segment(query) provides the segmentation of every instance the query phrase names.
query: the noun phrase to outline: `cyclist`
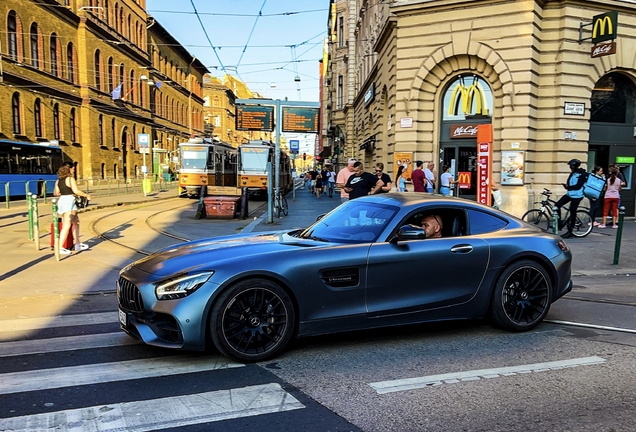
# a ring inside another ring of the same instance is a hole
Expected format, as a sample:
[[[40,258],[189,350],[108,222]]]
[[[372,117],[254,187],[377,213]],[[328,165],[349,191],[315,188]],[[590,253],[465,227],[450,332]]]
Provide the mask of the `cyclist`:
[[[577,159],[572,159],[568,162],[571,172],[567,180],[563,185],[567,191],[556,203],[558,210],[559,220],[561,220],[561,207],[569,202],[570,202],[570,216],[567,222],[567,233],[562,236],[564,238],[568,238],[573,236],[572,232],[576,221],[576,212],[578,207],[584,196],[583,193],[583,186],[585,182],[587,174],[585,170],[581,166],[581,161]]]

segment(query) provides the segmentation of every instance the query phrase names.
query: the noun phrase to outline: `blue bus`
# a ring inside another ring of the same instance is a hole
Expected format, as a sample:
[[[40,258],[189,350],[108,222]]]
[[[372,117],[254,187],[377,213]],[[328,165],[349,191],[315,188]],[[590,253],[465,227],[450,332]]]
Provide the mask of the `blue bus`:
[[[57,172],[63,161],[63,155],[62,150],[59,146],[6,140],[0,140],[0,200],[6,200],[7,184],[10,198],[24,198],[28,187],[29,193],[35,193],[39,196],[43,196],[45,191],[47,196],[53,195],[55,181],[57,180]]]

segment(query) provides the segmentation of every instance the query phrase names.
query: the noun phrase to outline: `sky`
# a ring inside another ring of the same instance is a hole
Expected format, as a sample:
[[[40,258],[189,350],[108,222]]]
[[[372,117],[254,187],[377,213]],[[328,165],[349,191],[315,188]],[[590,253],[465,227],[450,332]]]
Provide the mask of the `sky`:
[[[246,83],[250,90],[268,98],[294,101],[319,102],[319,61],[322,57],[323,43],[327,28],[329,0],[147,0],[146,10],[166,29],[195,57],[210,70],[211,75],[221,77],[228,73]]]

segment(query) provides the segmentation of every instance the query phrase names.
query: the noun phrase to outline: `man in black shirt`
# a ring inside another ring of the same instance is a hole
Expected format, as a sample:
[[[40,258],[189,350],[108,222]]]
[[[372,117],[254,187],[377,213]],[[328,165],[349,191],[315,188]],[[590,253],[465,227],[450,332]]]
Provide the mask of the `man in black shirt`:
[[[375,168],[375,173],[377,177],[381,180],[383,184],[381,188],[376,193],[386,193],[391,192],[392,187],[392,183],[391,179],[389,175],[383,172],[384,168],[384,164],[378,161]]]
[[[349,200],[363,196],[376,194],[384,184],[380,178],[370,173],[365,172],[362,163],[358,161],[353,165],[354,173],[348,180],[344,187],[344,191],[349,194]]]

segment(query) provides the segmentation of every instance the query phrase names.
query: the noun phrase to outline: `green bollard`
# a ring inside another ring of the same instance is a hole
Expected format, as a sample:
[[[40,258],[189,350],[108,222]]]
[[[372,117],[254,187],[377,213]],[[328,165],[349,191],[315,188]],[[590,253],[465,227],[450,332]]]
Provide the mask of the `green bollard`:
[[[60,261],[59,246],[59,236],[58,215],[57,198],[54,198],[52,201],[53,230],[54,238],[54,245],[53,245],[56,261]]]
[[[559,210],[557,206],[553,206],[552,211],[553,209],[553,233],[556,235],[560,234],[559,233],[559,219],[558,210]]]
[[[31,242],[34,238],[33,233],[33,203],[32,198],[30,193],[27,193],[26,197],[28,220],[28,231],[29,239]]]
[[[621,243],[623,226],[624,219],[625,213],[625,207],[621,206],[619,209],[619,214],[618,227],[616,236],[615,245],[613,265],[618,265],[620,252]]]
[[[5,201],[6,209],[9,209],[10,207],[10,188],[9,183],[11,182],[7,182],[5,185]]]
[[[37,195],[33,194],[31,198],[32,202],[33,216],[33,235],[35,242],[35,246],[36,250],[40,251],[40,244],[39,221],[39,215],[38,208]]]

